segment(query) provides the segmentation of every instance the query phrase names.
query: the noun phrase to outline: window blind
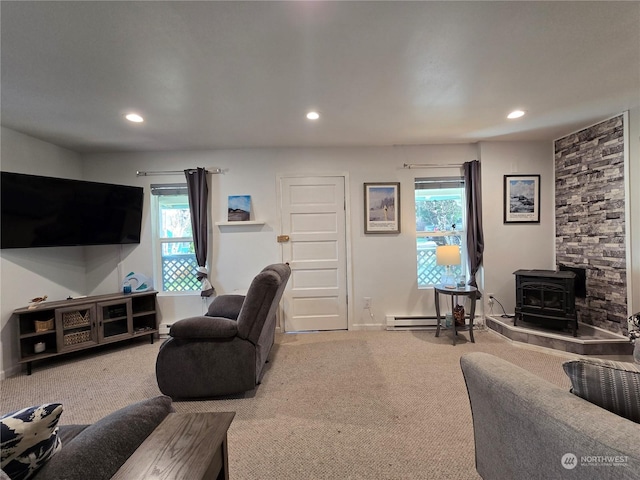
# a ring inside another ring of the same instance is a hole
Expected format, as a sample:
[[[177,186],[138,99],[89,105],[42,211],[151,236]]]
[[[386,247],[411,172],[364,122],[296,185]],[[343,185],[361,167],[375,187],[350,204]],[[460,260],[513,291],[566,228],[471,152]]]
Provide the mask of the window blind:
[[[464,177],[431,177],[429,178],[415,178],[415,189],[418,190],[434,189],[457,188],[464,188]]]
[[[187,184],[177,183],[172,184],[151,184],[150,187],[152,195],[187,195]]]

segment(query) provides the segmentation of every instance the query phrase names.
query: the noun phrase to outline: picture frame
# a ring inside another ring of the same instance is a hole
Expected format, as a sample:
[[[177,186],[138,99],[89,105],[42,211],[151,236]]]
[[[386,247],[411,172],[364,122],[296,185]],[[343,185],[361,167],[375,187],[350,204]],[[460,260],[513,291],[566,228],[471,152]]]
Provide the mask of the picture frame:
[[[400,233],[400,182],[373,182],[371,183],[364,183],[364,217],[365,221],[364,230],[365,234],[395,234]]]
[[[237,221],[250,221],[251,203],[251,195],[228,195],[228,222]]]
[[[504,195],[503,202],[504,216],[503,223],[507,224],[512,223],[540,223],[540,175],[504,175]]]

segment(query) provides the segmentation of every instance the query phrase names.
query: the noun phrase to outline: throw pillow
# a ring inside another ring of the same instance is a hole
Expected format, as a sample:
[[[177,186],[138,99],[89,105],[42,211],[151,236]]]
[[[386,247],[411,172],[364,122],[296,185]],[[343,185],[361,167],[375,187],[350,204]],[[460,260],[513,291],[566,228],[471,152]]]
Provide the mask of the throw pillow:
[[[38,472],[37,480],[109,480],[147,437],[173,409],[170,397],[158,396],[125,407],[110,414],[86,428],[65,445],[63,449]]]
[[[58,422],[63,409],[60,403],[51,403],[38,406],[29,407],[0,417],[1,456],[0,467],[12,480],[24,480],[28,479],[55,454],[61,449],[61,442],[58,433]]]
[[[245,299],[245,295],[230,294],[226,294],[215,297],[212,301],[208,309],[206,316],[216,317],[220,317],[237,320],[240,311]]]
[[[569,377],[572,385],[571,392],[590,402],[627,419],[640,423],[640,366],[630,363],[613,361],[594,358],[584,358],[563,363],[563,369]]]

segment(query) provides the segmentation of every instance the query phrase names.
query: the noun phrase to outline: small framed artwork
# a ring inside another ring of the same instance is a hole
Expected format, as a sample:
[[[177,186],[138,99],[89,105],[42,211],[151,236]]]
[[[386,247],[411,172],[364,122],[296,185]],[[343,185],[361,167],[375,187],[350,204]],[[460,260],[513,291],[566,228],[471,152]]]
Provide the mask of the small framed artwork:
[[[540,223],[540,175],[504,175],[504,223]]]
[[[228,222],[237,221],[250,221],[251,201],[251,195],[233,195],[228,197]]]
[[[364,199],[365,233],[374,233],[389,234],[400,233],[400,182],[393,182],[391,183],[364,183]]]

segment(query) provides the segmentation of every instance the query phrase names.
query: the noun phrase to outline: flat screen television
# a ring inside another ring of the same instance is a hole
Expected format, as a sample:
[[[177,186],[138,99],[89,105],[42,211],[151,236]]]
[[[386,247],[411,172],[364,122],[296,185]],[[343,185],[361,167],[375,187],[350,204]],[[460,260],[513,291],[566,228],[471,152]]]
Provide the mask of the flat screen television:
[[[0,172],[1,177],[0,192],[1,196],[0,211],[1,220],[0,241],[2,249],[62,246],[77,246],[140,243],[143,201],[143,188],[137,187],[75,180],[6,172]]]

